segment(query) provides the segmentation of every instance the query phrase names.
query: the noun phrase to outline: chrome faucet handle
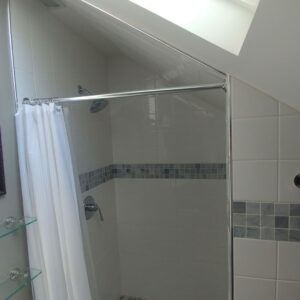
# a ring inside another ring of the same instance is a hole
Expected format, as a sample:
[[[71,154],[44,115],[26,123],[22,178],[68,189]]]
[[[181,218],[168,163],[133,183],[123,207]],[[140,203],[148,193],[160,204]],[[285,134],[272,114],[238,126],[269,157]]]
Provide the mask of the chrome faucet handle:
[[[96,212],[98,211],[101,223],[102,221],[103,223],[104,219],[103,214],[100,208],[92,196],[87,196],[84,200],[84,206],[86,218],[88,220],[93,217]]]

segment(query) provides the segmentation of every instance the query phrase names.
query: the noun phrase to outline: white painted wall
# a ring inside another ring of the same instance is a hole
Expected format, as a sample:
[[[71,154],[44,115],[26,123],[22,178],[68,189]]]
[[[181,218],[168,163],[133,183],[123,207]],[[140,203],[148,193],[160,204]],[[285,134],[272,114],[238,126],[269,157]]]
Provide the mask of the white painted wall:
[[[198,299],[203,298],[224,299],[227,287],[226,182],[222,180],[128,179],[115,179],[116,204],[121,266],[122,294],[154,300],[169,299]],[[113,157],[114,163],[186,163],[209,162],[225,162],[225,111],[217,107],[210,106],[209,99],[198,101],[202,94],[197,94],[194,99],[191,95],[135,98],[111,102]],[[151,88],[157,84],[164,85],[158,75],[151,73],[134,62],[125,58],[113,56],[109,61],[108,77],[109,91]]]
[[[22,209],[22,204],[19,177],[17,153],[15,128],[14,121],[14,102],[11,100],[14,99],[12,78],[9,55],[8,23],[7,12],[7,1],[0,0],[0,5],[0,92],[0,126],[1,130],[5,172],[7,194],[0,197],[0,219],[2,223],[4,218],[12,216],[19,217],[23,216]],[[15,234],[2,239],[0,239],[0,251],[1,255],[0,264],[0,272],[1,280],[5,277],[8,271],[17,267],[23,268],[28,266],[28,261],[26,249],[26,240],[24,231],[21,230]],[[14,298],[17,300],[27,300],[31,299],[31,293],[29,289],[25,289]],[[0,288],[0,298],[3,299],[8,295],[3,294]]]
[[[300,157],[299,152],[300,140],[296,133],[297,129],[300,125],[300,113],[280,103],[268,96],[238,80],[234,79],[232,81],[233,152],[233,200],[238,201],[286,203],[300,203],[300,191],[293,183],[294,176],[300,172]],[[250,299],[265,300],[288,300],[300,299],[300,281],[299,264],[300,242],[287,242],[267,241],[235,238],[234,244],[235,300],[246,300]]]
[[[106,89],[106,61],[104,55],[82,38],[59,21],[37,0],[11,0],[12,18],[12,28],[17,92],[19,103],[26,97],[72,96],[77,95],[77,85],[80,84],[94,93],[103,93]],[[112,183],[108,183],[88,193],[81,195],[82,199],[86,196],[91,194],[102,208],[105,219],[105,225],[95,220],[87,221],[87,227],[91,243],[92,263],[95,273],[96,286],[99,299],[118,300],[120,294],[119,259],[117,243],[116,218],[114,195],[114,188]],[[89,171],[112,163],[112,153],[109,106],[102,113],[94,114],[89,113],[89,104],[80,103],[65,107],[70,136],[71,145],[74,155],[74,159],[78,173]],[[105,274],[111,274],[112,270],[114,275],[109,277],[110,281],[102,279]]]

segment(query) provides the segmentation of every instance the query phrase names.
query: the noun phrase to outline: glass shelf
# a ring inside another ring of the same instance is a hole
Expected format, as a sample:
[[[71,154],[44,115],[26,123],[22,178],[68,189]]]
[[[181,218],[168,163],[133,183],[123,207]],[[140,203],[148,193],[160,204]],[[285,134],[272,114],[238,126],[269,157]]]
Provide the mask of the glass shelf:
[[[21,228],[23,228],[37,221],[37,219],[32,217],[25,217],[19,218],[9,217],[5,219],[0,223],[0,239],[5,237],[15,232]]]
[[[25,288],[31,285],[31,282],[36,278],[42,273],[40,270],[35,269],[31,269],[21,270],[17,268],[8,273],[7,275],[0,279],[0,299],[3,300],[7,300],[12,299],[12,297]]]

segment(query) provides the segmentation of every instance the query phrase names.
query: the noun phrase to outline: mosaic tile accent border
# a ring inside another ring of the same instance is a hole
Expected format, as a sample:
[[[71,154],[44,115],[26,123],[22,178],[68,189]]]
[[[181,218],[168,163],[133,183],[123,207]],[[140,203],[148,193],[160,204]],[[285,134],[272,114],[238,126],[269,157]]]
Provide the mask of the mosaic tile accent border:
[[[79,175],[79,180],[81,189],[81,193],[89,190],[95,187],[108,181],[113,179],[113,167],[114,166],[110,165],[85,173]]]
[[[226,164],[117,164],[113,166],[113,170],[114,178],[152,178],[167,179],[171,178],[182,179],[226,179]]]
[[[267,240],[284,241],[291,241],[300,242],[300,204],[283,204],[275,203],[241,202],[233,202],[233,237]]]
[[[194,164],[117,164],[111,165],[89,172],[80,175],[79,178],[82,193],[88,190],[108,181],[115,178],[157,179],[226,179],[226,164],[216,164],[212,163],[208,164]]]

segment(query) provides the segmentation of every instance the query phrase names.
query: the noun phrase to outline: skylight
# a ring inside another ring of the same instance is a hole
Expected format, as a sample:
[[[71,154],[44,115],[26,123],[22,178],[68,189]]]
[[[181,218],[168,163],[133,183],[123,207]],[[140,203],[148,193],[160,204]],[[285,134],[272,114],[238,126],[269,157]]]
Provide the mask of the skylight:
[[[176,0],[128,0],[171,22],[208,41],[238,56],[241,49],[253,19],[260,0]]]

